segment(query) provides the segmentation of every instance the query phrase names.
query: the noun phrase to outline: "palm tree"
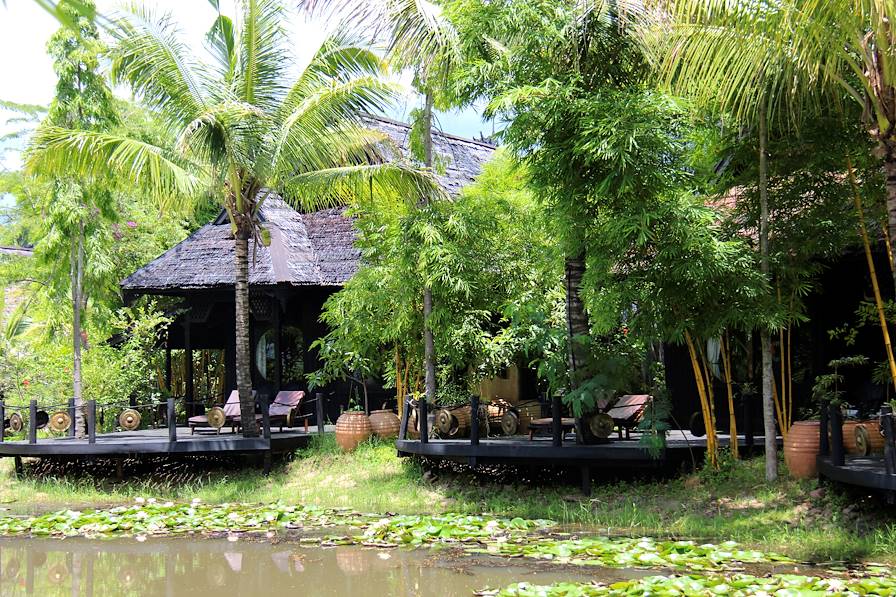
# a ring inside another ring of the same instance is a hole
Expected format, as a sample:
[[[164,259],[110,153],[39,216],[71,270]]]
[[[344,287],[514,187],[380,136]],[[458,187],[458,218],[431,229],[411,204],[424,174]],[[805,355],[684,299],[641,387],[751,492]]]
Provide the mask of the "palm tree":
[[[223,207],[229,217],[235,246],[236,369],[244,435],[257,436],[250,378],[248,265],[250,241],[267,245],[269,236],[256,215],[273,188],[293,202],[307,208],[339,204],[372,194],[390,194],[406,198],[439,194],[438,186],[429,177],[407,165],[383,160],[385,135],[364,128],[362,113],[377,110],[394,96],[396,87],[382,81],[383,66],[379,56],[342,35],[325,39],[306,66],[290,80],[291,70],[296,63],[288,48],[283,23],[286,12],[280,0],[241,0],[236,20],[220,14],[207,38],[213,64],[201,63],[179,39],[177,28],[170,15],[157,15],[143,8],[133,8],[113,18],[111,30],[116,42],[112,52],[113,79],[127,83],[149,108],[156,111],[178,142],[172,151],[121,135],[44,126],[35,136],[25,164],[30,172],[77,174],[90,179],[109,178],[153,192],[165,208],[207,193]]]

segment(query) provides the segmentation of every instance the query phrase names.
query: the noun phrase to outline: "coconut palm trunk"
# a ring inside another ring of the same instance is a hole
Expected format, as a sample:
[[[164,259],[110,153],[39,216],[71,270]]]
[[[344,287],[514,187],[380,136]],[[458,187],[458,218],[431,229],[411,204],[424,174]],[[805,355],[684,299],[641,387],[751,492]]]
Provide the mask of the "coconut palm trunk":
[[[583,302],[580,294],[585,267],[585,256],[583,252],[566,259],[565,266],[566,290],[566,309],[568,341],[568,360],[571,389],[577,388],[581,381],[579,374],[587,359],[587,346],[581,339],[589,334],[589,325]]]
[[[435,401],[436,393],[436,375],[434,338],[431,319],[433,307],[433,301],[432,290],[429,284],[425,284],[423,302],[424,332],[424,349],[425,391],[427,399],[431,404]],[[425,96],[423,116],[423,137],[424,163],[427,168],[432,169],[433,163],[432,114],[434,100],[431,92],[427,92]]]
[[[236,377],[241,413],[240,420],[244,437],[258,437],[258,431],[255,418],[255,402],[252,396],[250,361],[250,349],[249,326],[250,315],[249,302],[249,262],[248,243],[253,231],[242,219],[237,221],[235,237],[235,291]]]
[[[766,481],[773,481],[777,479],[777,448],[773,391],[773,369],[770,334],[764,327],[760,332],[760,340],[762,371],[762,396],[764,431]],[[759,235],[761,266],[762,275],[768,280],[770,274],[769,247],[768,167],[767,152],[768,130],[766,101],[763,97],[760,104],[759,115],[759,183],[760,205],[760,231]]]
[[[886,203],[888,216],[888,224],[889,238],[896,238],[896,205],[896,141],[891,142],[882,142],[881,145],[884,150],[884,156],[883,165],[885,177]],[[894,285],[896,289],[896,268],[891,268]]]

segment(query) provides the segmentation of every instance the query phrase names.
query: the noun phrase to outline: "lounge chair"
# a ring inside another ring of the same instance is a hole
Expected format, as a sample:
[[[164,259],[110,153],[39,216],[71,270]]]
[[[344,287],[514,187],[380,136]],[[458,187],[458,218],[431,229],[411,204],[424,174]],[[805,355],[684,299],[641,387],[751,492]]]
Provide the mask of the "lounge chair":
[[[295,390],[297,391],[282,391],[278,392],[274,400],[270,405],[269,410],[270,427],[279,427],[281,432],[284,427],[293,427],[295,422],[299,419],[303,419],[304,426],[304,430],[307,434],[309,427],[309,417],[312,415],[304,415],[300,413],[300,405],[305,396],[305,391]]]
[[[606,412],[613,420],[618,429],[619,439],[623,438],[623,430],[625,433],[625,439],[629,439],[631,430],[637,427],[643,417],[644,413],[654,398],[649,395],[622,395]]]
[[[240,417],[240,412],[239,394],[238,390],[233,390],[229,396],[223,408],[225,419],[225,425],[230,424],[234,429],[236,426],[233,421],[238,421]],[[197,428],[210,428],[211,426],[209,422],[208,415],[199,415],[188,418],[188,424],[192,435]],[[252,396],[254,400],[258,392],[252,389]],[[215,430],[220,434],[220,427]]]

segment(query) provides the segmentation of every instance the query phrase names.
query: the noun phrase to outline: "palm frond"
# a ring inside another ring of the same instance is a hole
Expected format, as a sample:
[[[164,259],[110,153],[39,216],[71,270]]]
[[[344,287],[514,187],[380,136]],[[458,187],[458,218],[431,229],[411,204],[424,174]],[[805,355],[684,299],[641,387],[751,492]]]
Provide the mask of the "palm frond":
[[[311,210],[363,202],[375,198],[415,203],[425,199],[446,199],[445,192],[430,173],[405,164],[387,163],[336,167],[311,171],[294,176],[282,183],[281,189],[288,201],[299,208]]]
[[[255,106],[239,102],[225,102],[215,104],[184,128],[177,142],[178,152],[197,163],[210,164],[213,170],[228,169],[235,164],[249,164],[255,161],[267,124],[268,118],[265,113]]]
[[[196,197],[202,188],[201,171],[195,166],[183,163],[156,146],[118,135],[89,131],[74,130],[51,126],[45,126],[38,129],[26,153],[26,171],[32,175],[65,177],[71,176],[94,180],[116,179],[118,183],[142,189],[156,198],[162,206],[168,207],[175,201],[189,201]]]
[[[237,37],[238,59],[234,89],[237,96],[241,101],[265,108],[273,108],[280,103],[285,92],[283,81],[285,77],[285,69],[288,63],[286,51],[287,35],[282,25],[286,11],[281,0],[241,0],[241,15],[237,27]]]
[[[424,72],[424,79],[432,81],[434,77],[441,79],[445,77],[461,58],[460,44],[457,32],[448,20],[443,16],[439,7],[427,0],[387,0],[387,13],[391,28],[388,54],[390,62],[398,69],[415,68]]]
[[[112,75],[115,82],[127,82],[135,93],[152,109],[161,114],[172,128],[176,129],[193,120],[204,111],[208,100],[207,82],[200,74],[202,70],[187,46],[179,39],[179,31],[170,14],[157,15],[148,9],[134,5],[116,17],[111,31],[117,42],[112,52]]]

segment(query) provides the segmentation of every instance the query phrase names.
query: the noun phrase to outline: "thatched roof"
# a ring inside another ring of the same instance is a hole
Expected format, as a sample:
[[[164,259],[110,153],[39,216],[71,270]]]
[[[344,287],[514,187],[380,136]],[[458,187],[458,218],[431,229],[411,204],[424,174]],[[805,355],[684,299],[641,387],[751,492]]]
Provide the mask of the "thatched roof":
[[[250,286],[342,286],[357,270],[361,253],[354,245],[356,232],[351,219],[346,217],[344,208],[329,209],[308,213],[299,213],[277,195],[270,195],[262,205],[258,215],[271,234],[271,246],[265,247],[250,240]],[[234,241],[223,214],[215,222],[205,225],[189,237],[125,279],[121,285],[124,293],[131,294],[169,293],[184,290],[226,288],[234,286]],[[437,133],[434,140],[435,151],[448,157],[450,162],[445,173],[437,178],[450,194],[454,195],[479,174],[482,166],[492,155],[495,147],[485,143]],[[387,133],[404,152],[408,150],[410,126],[389,119],[370,117],[370,125]]]

